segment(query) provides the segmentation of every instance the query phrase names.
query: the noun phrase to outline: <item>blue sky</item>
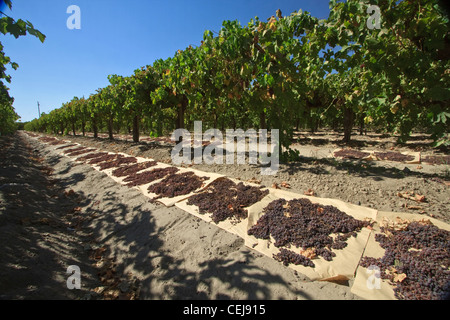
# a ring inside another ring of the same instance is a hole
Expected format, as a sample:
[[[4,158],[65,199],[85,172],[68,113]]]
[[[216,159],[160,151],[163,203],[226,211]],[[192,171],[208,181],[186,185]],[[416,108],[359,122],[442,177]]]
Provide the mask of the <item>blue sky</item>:
[[[135,69],[153,63],[156,59],[172,57],[177,50],[199,44],[205,30],[219,31],[224,20],[239,20],[243,26],[256,16],[263,20],[269,18],[279,8],[285,16],[300,9],[320,18],[327,18],[329,11],[328,0],[230,0],[226,1],[214,0],[164,0],[129,0],[125,1],[111,0],[13,0],[12,11],[5,9],[5,13],[14,18],[28,20],[47,37],[44,43],[30,35],[16,39],[9,35],[0,35],[0,40],[4,47],[5,54],[20,65],[18,70],[8,69],[13,81],[7,85],[10,89],[10,95],[14,97],[14,108],[24,122],[38,117],[37,102],[39,100],[41,112],[48,112],[71,100],[74,96],[87,97],[98,89],[108,85],[108,74],[131,75]],[[78,5],[81,12],[81,30],[69,30],[65,23],[71,15],[65,12],[70,5]]]

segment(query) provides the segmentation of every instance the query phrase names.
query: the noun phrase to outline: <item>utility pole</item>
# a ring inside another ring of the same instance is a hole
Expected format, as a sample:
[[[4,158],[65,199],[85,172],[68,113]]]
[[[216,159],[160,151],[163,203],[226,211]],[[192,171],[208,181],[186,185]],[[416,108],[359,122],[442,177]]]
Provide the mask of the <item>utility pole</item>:
[[[39,117],[40,119],[40,105],[38,101],[37,103],[38,107],[38,111]]]

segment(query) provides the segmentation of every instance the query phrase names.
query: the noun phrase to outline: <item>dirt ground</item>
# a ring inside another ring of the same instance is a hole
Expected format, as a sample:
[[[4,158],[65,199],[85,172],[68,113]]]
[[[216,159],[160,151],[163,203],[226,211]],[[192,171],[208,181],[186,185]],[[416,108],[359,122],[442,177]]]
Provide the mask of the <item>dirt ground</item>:
[[[87,165],[75,163],[55,150],[55,146],[46,145],[19,131],[15,136],[0,138],[0,238],[4,248],[0,261],[0,299],[192,299],[215,299],[360,300],[350,292],[352,280],[339,284],[329,282],[313,281],[276,261],[245,246],[242,239],[215,226],[198,219],[175,207],[168,208],[158,203],[152,203],[140,192],[118,184],[106,175]],[[384,211],[421,213],[449,223],[450,191],[448,183],[450,179],[450,165],[408,164],[384,161],[342,160],[329,157],[336,148],[341,147],[338,134],[319,133],[312,136],[306,133],[299,133],[296,146],[301,156],[298,162],[281,165],[276,176],[261,176],[257,165],[192,165],[194,169],[219,173],[243,180],[261,180],[262,185],[270,186],[275,183],[288,182],[291,191],[303,194],[306,190],[312,190],[316,196],[337,199]],[[148,142],[134,143],[124,140],[110,141],[104,138],[68,137],[64,139],[107,151],[125,153],[169,163],[172,146]],[[355,136],[351,146],[358,149],[409,151],[421,151],[423,155],[437,153],[426,145],[426,137],[417,135],[409,145],[397,146],[394,139],[373,134],[364,136]],[[67,289],[67,268],[71,265],[79,265],[81,272],[81,290]],[[399,197],[407,191],[425,196],[425,203]]]

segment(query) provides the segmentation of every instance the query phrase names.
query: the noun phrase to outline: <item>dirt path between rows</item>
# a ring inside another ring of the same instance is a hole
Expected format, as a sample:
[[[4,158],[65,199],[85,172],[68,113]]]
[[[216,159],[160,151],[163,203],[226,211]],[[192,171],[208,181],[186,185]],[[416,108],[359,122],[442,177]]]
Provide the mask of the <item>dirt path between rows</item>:
[[[43,157],[37,148],[30,143],[23,133],[10,137],[3,137],[0,141],[0,242],[2,246],[2,252],[0,256],[0,299],[80,299],[87,293],[86,288],[96,286],[98,281],[90,261],[88,252],[82,246],[91,239],[84,229],[78,228],[79,222],[78,212],[80,199],[77,194],[68,191],[64,186],[70,183],[54,173],[52,159]],[[84,287],[80,290],[68,290],[66,281],[70,274],[66,274],[67,268],[72,265],[78,265],[84,272]]]

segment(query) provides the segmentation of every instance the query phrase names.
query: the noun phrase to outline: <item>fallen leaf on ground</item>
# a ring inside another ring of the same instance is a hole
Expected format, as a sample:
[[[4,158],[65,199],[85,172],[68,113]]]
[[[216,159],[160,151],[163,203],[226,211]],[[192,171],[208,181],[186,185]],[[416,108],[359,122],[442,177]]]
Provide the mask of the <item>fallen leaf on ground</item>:
[[[279,189],[279,187],[277,183],[273,183],[272,186],[272,188],[277,189]]]
[[[385,270],[385,273],[388,275],[392,274],[396,274],[397,273],[397,269],[395,267],[391,266],[390,268]]]
[[[95,288],[94,287],[93,291],[98,294],[99,294],[99,295],[103,293],[106,288],[105,286],[100,286]]]
[[[393,281],[396,282],[401,282],[407,277],[406,274],[402,273],[400,274],[396,274],[394,277]]]
[[[384,232],[388,235],[388,236],[393,234],[391,233],[390,233],[388,229],[401,230],[405,230],[408,226],[410,222],[410,220],[406,219],[401,219],[400,217],[396,217],[396,219],[392,220],[386,217],[384,217],[380,225],[382,227],[386,228]]]
[[[282,182],[281,183],[281,187],[288,188],[292,187],[290,185],[290,184],[284,181]]]
[[[421,202],[425,202],[426,200],[424,195],[420,195],[416,194],[414,198],[416,199],[414,200]]]
[[[290,212],[287,211],[283,213],[285,217],[286,217],[290,218],[291,216]]]
[[[301,249],[300,254],[306,257],[306,258],[313,259],[317,256],[316,254],[316,250],[313,248],[306,248],[308,249],[302,250]]]
[[[408,206],[405,208],[408,208],[414,210],[419,210],[424,209],[422,207],[418,206]]]
[[[424,219],[417,220],[417,222],[423,225],[430,225],[434,224],[429,220],[431,219],[427,219],[423,218]]]
[[[315,193],[312,189],[308,189],[308,190],[304,192],[304,195],[313,196],[315,195]]]
[[[412,200],[419,202],[426,202],[426,199],[424,195],[421,195],[407,192],[403,193],[399,193],[401,192],[397,193],[397,194],[399,197],[407,199]]]

